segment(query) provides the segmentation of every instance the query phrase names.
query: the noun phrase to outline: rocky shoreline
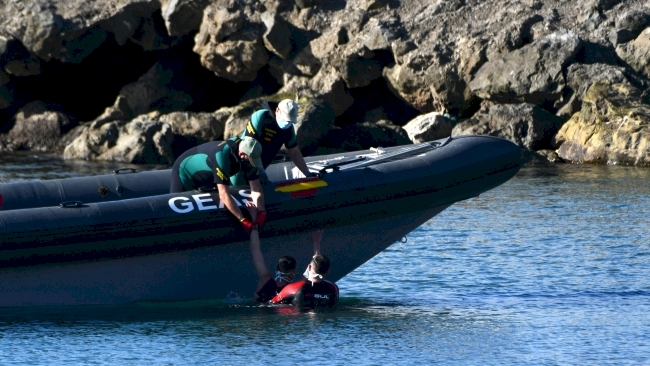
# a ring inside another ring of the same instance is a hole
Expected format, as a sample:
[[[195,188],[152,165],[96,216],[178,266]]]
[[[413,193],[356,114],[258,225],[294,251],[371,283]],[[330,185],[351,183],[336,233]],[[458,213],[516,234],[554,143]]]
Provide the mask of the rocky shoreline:
[[[0,150],[29,150],[61,153],[67,159],[111,160],[128,163],[169,164],[187,148],[203,142],[231,137],[241,131],[253,111],[262,107],[264,100],[297,99],[301,107],[297,133],[304,155],[400,145],[465,134],[487,134],[511,139],[530,155],[547,161],[650,166],[650,4],[645,0],[587,0],[579,6],[567,1],[513,0],[277,0],[273,1],[229,0],[7,0],[0,3]]]

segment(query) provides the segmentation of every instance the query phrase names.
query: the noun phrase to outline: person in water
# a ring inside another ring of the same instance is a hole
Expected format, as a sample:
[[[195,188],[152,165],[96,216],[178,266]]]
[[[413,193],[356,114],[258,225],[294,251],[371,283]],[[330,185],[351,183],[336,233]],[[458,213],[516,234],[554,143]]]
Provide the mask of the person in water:
[[[294,280],[296,268],[296,259],[290,256],[284,256],[279,259],[276,268],[275,277],[266,265],[261,249],[258,227],[254,227],[250,234],[250,249],[254,266],[258,275],[258,281],[255,292],[253,296],[253,300],[259,302],[267,302],[276,295],[283,288]],[[246,205],[253,219],[255,219],[258,213],[257,207],[252,202],[248,202]]]
[[[281,258],[277,267],[276,276],[272,277],[270,271],[266,265],[261,249],[259,234],[255,227],[250,234],[250,248],[254,265],[258,275],[258,281],[253,300],[260,302],[269,302],[275,304],[291,304],[302,307],[333,306],[338,302],[339,290],[336,284],[323,280],[329,272],[330,260],[319,253],[323,230],[312,232],[312,240],[316,254],[307,268],[307,278],[291,283],[295,276],[295,260],[291,256],[287,266],[283,264],[285,256]],[[253,218],[256,214],[256,209],[252,203],[248,203],[247,205]]]
[[[175,162],[172,169],[172,178],[170,186],[170,193],[175,193],[193,190],[203,187],[216,187],[221,201],[228,210],[241,224],[249,235],[254,227],[262,228],[266,220],[266,215],[263,191],[259,178],[259,170],[262,166],[262,146],[259,141],[251,137],[246,137],[242,139],[235,138],[220,142],[209,142],[190,149],[183,153]],[[229,189],[231,176],[241,173],[249,183],[251,191],[251,197],[255,205],[260,212],[253,221],[246,218],[239,207],[230,194]]]
[[[274,297],[270,301],[270,303],[277,304],[292,304],[296,306],[312,308],[319,307],[333,307],[338,303],[339,297],[339,288],[335,283],[325,280],[325,276],[329,273],[331,262],[327,256],[320,254],[316,254],[312,259],[307,269],[307,276],[301,280],[290,284],[286,286]]]
[[[278,103],[270,101],[265,102],[265,108],[256,111],[252,115],[245,129],[241,134],[241,138],[250,137],[257,139],[262,145],[262,154],[261,159],[264,170],[269,166],[284,144],[288,154],[293,162],[306,177],[315,175],[314,173],[310,173],[303,156],[298,146],[294,125],[298,119],[298,111],[299,107],[297,103],[289,99],[285,99]],[[234,175],[231,179],[233,186],[241,186],[246,185],[246,176],[241,173]]]
[[[265,264],[261,253],[259,236],[256,228],[252,230],[251,237],[251,252],[253,255],[255,267],[258,274],[258,283],[253,298],[254,301],[263,303],[267,302],[277,295],[279,291],[294,280],[296,268],[296,259],[290,256],[284,256],[279,259],[276,268],[275,276],[273,276]],[[254,258],[260,258],[258,261]]]
[[[291,304],[298,307],[305,307],[309,308],[322,307],[333,307],[338,303],[339,297],[339,288],[335,283],[325,280],[325,276],[329,274],[331,262],[328,257],[320,253],[320,246],[323,234],[322,229],[311,233],[312,241],[315,253],[305,272],[304,277],[300,280],[289,284],[280,290],[269,302],[273,304]]]

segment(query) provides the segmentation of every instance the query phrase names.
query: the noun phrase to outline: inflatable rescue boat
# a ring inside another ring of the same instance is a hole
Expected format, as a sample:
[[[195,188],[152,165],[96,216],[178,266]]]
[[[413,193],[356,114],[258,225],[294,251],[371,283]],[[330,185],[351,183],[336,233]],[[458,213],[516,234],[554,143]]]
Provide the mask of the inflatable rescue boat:
[[[168,194],[171,170],[144,171],[118,170],[109,175],[0,184],[0,306],[60,304],[116,304],[147,300],[164,301],[199,299],[251,299],[257,279],[252,262],[246,233],[219,200],[217,192],[211,187],[189,192]],[[270,269],[281,255],[291,255],[298,259],[298,267],[305,267],[313,254],[310,231],[324,229],[322,252],[332,259],[330,280],[337,281],[455,202],[471,198],[500,185],[515,175],[521,166],[521,149],[510,141],[489,136],[462,136],[419,144],[306,158],[310,171],[320,173],[317,177],[304,178],[291,161],[280,161],[268,167],[264,190],[268,219],[261,236],[263,253]],[[236,202],[242,206],[251,198],[248,187],[233,187],[229,190]]]

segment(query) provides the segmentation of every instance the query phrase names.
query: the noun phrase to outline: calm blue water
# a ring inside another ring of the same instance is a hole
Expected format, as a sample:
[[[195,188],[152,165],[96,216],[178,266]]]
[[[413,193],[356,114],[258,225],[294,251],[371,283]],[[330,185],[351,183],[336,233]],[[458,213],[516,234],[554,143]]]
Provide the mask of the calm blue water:
[[[20,308],[0,309],[0,364],[138,364],[166,365],[195,364],[335,364],[373,365],[394,364],[485,365],[650,365],[650,169],[597,166],[554,165],[526,167],[508,183],[475,199],[456,204],[409,235],[407,243],[397,243],[340,281],[342,304],[336,311],[285,313],[277,309],[219,302],[142,303],[125,306]],[[63,177],[110,171],[121,164],[67,163],[47,156],[5,155],[0,158],[0,183],[22,179]]]

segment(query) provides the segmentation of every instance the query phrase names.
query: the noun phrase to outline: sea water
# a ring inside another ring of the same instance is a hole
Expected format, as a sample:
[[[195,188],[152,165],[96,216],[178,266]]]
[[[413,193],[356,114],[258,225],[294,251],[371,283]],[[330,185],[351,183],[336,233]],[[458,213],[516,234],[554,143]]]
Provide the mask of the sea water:
[[[315,312],[259,306],[235,301],[148,302],[114,306],[0,308],[0,365],[106,364],[163,365],[208,364],[298,365],[302,364],[355,365],[417,364],[470,365],[650,365],[650,169],[613,166],[539,165],[524,167],[511,181],[474,199],[455,204],[408,235],[406,243],[398,242],[338,282],[341,290],[341,304],[336,310]],[[0,182],[75,176],[108,172],[124,165],[112,163],[68,162],[46,155],[4,153],[0,158]]]

